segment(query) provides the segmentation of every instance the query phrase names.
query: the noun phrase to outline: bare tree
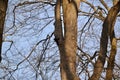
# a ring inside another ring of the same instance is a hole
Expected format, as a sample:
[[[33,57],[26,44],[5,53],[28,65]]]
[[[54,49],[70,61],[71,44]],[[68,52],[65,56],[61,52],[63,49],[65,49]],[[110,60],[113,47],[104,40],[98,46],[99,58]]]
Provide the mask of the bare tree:
[[[81,79],[82,80],[103,80],[120,79],[119,74],[120,70],[119,59],[119,43],[120,45],[119,38],[119,25],[120,17],[119,10],[120,0],[109,1],[111,0],[29,0],[31,1],[25,0],[8,0],[8,7],[6,16],[5,20],[5,13],[3,18],[0,17],[0,27],[4,28],[4,32],[0,32],[1,36],[3,35],[3,40],[0,36],[1,42],[3,41],[2,51],[1,53],[3,58],[0,64],[0,73],[1,71],[0,80],[24,80],[28,79],[33,80],[77,80]],[[3,0],[0,0],[0,11],[4,5],[2,4]],[[6,13],[6,10],[3,12]],[[7,7],[7,2],[6,5]]]

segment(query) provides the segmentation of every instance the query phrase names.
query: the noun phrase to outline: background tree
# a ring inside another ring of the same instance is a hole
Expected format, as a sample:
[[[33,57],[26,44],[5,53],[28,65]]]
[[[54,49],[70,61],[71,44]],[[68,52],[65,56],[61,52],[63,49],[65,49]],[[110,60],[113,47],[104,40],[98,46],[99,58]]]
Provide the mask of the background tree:
[[[108,41],[108,37],[110,38],[111,48],[110,54],[108,62],[107,70],[106,75],[106,80],[112,80],[112,76],[114,65],[115,58],[117,45],[116,39],[114,31],[114,27],[117,16],[118,12],[119,14],[120,8],[120,0],[116,5],[112,7],[108,13],[108,14],[104,21],[103,26],[101,37],[100,44],[100,51],[99,56],[94,68],[94,72],[91,78],[89,79],[92,80],[98,80],[100,76],[105,63],[105,61],[107,50]]]

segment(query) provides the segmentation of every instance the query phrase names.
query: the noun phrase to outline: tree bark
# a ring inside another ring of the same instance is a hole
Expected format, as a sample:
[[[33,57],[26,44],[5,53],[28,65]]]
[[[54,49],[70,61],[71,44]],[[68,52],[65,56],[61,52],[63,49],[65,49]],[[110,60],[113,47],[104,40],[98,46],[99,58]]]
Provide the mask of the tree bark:
[[[2,51],[1,52],[2,48],[2,38],[4,25],[6,13],[7,10],[8,0],[0,0],[0,63],[2,59],[1,55]]]
[[[64,33],[63,35],[62,26],[60,12],[60,2],[62,1],[58,0],[57,1],[55,9],[55,30],[54,34],[55,36],[55,40],[58,46],[60,53],[60,63],[61,79],[64,80],[79,80],[79,78],[76,73],[76,59],[77,43],[77,24],[78,8],[79,4],[77,3],[80,3],[80,0],[75,0],[77,1],[71,0],[72,1],[67,0],[63,0],[62,2],[63,12],[63,17],[64,29]],[[64,34],[64,38],[63,36]]]
[[[108,64],[109,65],[107,70],[106,79],[107,80],[111,80],[111,77],[114,65],[114,60],[116,52],[116,41],[114,33],[114,25],[116,20],[117,14],[118,13],[120,8],[119,9],[120,5],[120,0],[119,3],[115,6],[112,7],[108,13],[108,14],[103,24],[102,35],[101,34],[100,47],[100,51],[99,56],[96,63],[95,62],[94,70],[93,74],[89,80],[99,80],[100,77],[103,69],[104,67],[105,60],[107,51],[108,37],[109,36],[111,41],[112,49],[111,47],[111,52]]]
[[[64,68],[65,63],[64,65],[65,59],[65,52],[64,43],[63,32],[62,28],[61,15],[61,7],[60,9],[61,5],[61,0],[57,0],[55,8],[55,29],[54,33],[55,37],[55,40],[59,49],[60,57],[60,67],[61,79],[63,80],[67,80],[67,76],[65,71]]]

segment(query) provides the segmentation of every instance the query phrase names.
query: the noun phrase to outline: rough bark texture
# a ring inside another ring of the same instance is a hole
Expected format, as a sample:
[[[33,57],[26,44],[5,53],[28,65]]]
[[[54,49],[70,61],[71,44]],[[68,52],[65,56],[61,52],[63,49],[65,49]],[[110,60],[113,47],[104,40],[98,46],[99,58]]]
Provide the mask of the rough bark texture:
[[[118,13],[120,9],[119,6],[120,8],[120,0],[117,5],[113,6],[108,13],[108,14],[103,24],[102,35],[101,34],[100,47],[100,51],[98,59],[96,63],[95,63],[93,75],[92,76],[89,80],[99,80],[100,77],[104,66],[106,55],[107,51],[108,37],[109,35],[111,42],[111,48],[112,46],[110,56],[108,64],[107,72],[106,76],[106,80],[112,80],[112,73],[114,65],[114,61],[116,52],[116,41],[114,31],[114,26],[116,19]]]
[[[79,78],[77,78],[76,71],[76,58],[77,44],[77,14],[75,6],[73,2],[71,2],[67,4],[65,11],[66,11],[64,15],[65,15],[64,19],[65,23],[64,22],[65,32],[65,44],[64,42],[65,46],[66,60],[66,65],[65,66],[66,68],[65,69],[67,73],[67,76],[68,80],[79,80]]]
[[[64,23],[64,27],[65,33],[64,35],[65,39],[64,43],[65,49],[65,56],[66,56],[65,60],[66,58],[64,68],[66,72],[67,76],[67,80],[79,80],[79,78],[76,74],[76,59],[77,43],[77,23],[78,5],[79,7],[78,3],[80,3],[80,0],[72,0],[67,2],[67,0],[63,0],[63,6],[66,6],[64,7],[63,7],[64,15],[63,13]]]
[[[80,3],[80,0],[75,0],[77,1],[71,0],[72,1],[67,0],[63,0],[62,3],[63,9],[64,29],[64,33],[63,35],[62,26],[60,14],[60,0],[57,0],[57,3],[55,9],[55,30],[54,34],[55,36],[55,40],[58,46],[60,53],[60,63],[61,79],[64,80],[79,80],[79,78],[76,73],[76,59],[77,43],[77,20],[78,8],[79,4],[77,3]],[[64,38],[63,36],[64,34]]]
[[[2,59],[1,55],[2,45],[2,38],[4,25],[6,13],[8,1],[6,0],[0,0],[0,63]]]

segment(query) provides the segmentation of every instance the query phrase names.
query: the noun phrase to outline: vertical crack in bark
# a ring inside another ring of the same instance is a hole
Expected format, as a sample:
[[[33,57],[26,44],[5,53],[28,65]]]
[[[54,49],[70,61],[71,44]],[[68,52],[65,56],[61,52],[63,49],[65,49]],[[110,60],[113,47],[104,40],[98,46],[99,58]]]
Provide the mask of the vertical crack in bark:
[[[120,9],[119,6],[120,8],[120,2],[119,0],[118,4],[117,4],[111,8],[109,12],[108,11],[108,15],[105,20],[103,24],[102,35],[101,34],[100,47],[100,51],[98,59],[96,63],[95,63],[93,75],[92,76],[89,80],[99,80],[100,77],[103,69],[104,67],[105,60],[107,51],[108,37],[109,35],[111,42],[111,47],[112,45],[110,57],[109,59],[107,73],[106,75],[109,75],[105,77],[107,77],[106,80],[111,80],[111,78],[109,78],[112,73],[109,73],[109,71],[111,72],[113,71],[114,63],[115,56],[116,52],[116,41],[114,33],[114,27],[117,15]],[[111,61],[113,62],[110,62]],[[110,79],[107,79],[108,78]]]
[[[64,41],[62,27],[61,14],[61,0],[57,0],[55,8],[55,32],[54,30],[55,40],[56,42],[59,50],[60,56],[60,67],[61,79],[63,80],[67,80],[66,73],[64,69],[63,70],[64,66],[64,63],[65,59],[64,54],[65,56],[65,52],[64,49],[65,51],[64,46]]]

